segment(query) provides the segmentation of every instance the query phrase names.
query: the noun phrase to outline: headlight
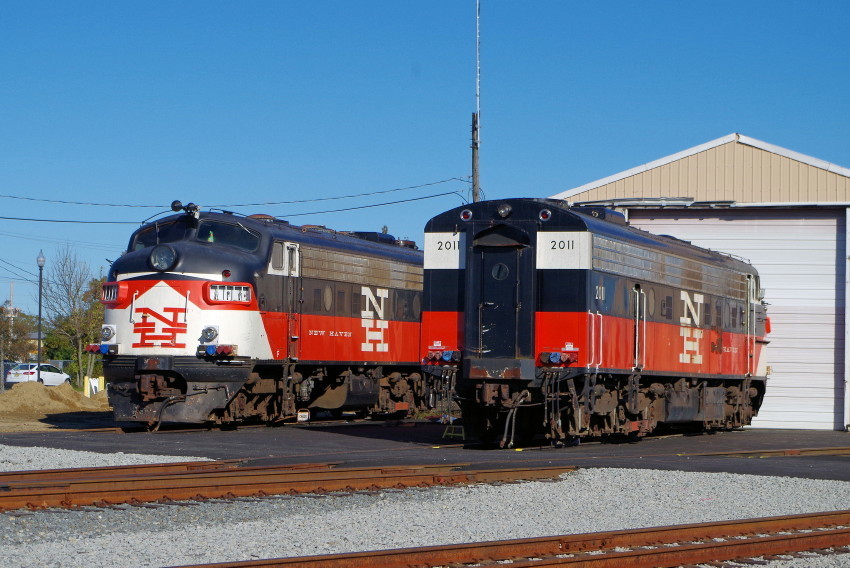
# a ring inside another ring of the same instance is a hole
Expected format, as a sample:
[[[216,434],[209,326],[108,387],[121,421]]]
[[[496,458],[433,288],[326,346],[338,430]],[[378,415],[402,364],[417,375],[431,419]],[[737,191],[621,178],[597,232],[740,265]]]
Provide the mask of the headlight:
[[[108,325],[103,325],[101,331],[101,337],[102,341],[106,342],[113,338],[116,334],[115,327]]]
[[[172,269],[176,262],[176,253],[169,245],[158,245],[153,248],[150,257],[150,263],[153,268],[160,271],[166,271]]]
[[[209,343],[215,340],[218,336],[218,328],[214,326],[208,326],[203,329],[201,334],[201,338],[204,343]]]

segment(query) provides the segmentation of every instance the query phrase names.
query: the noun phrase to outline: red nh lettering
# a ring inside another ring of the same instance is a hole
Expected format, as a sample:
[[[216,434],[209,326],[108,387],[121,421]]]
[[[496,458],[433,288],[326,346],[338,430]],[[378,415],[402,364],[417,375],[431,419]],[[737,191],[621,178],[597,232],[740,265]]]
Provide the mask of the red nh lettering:
[[[134,311],[142,316],[142,321],[134,324],[133,332],[140,335],[139,342],[131,344],[135,347],[153,347],[158,346],[153,342],[160,341],[159,347],[170,348],[186,348],[186,343],[176,343],[178,334],[183,334],[187,332],[187,323],[177,323],[178,314],[184,314],[186,310],[182,308],[163,308],[164,312],[168,313],[171,317],[164,316],[148,308],[139,308]],[[157,333],[157,322],[163,326]],[[155,318],[150,320],[148,316]]]

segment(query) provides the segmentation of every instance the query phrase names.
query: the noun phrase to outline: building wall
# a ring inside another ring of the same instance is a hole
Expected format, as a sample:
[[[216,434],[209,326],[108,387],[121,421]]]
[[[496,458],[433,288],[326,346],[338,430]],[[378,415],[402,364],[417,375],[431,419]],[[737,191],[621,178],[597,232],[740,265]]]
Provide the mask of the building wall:
[[[634,174],[568,197],[572,202],[630,198],[689,197],[699,201],[734,201],[741,203],[789,202],[850,202],[850,178],[825,169],[737,141],[732,141]]]
[[[785,428],[850,428],[850,394],[845,384],[850,371],[847,353],[845,294],[850,285],[847,230],[850,199],[850,169],[735,133],[553,196],[573,202],[604,202],[628,211],[634,224],[655,233],[670,234],[716,250],[733,253],[750,259],[762,275],[774,331],[767,352],[772,371],[766,402],[755,425]],[[683,202],[663,198],[686,198],[697,203],[686,209],[674,209]]]
[[[845,342],[846,216],[844,208],[779,209],[775,208],[679,209],[629,209],[630,224],[654,233],[673,235],[704,247],[731,253],[748,259],[759,271],[772,328],[766,352],[767,363],[771,368],[764,405],[753,425],[757,427],[811,429],[843,429],[848,422],[845,398]]]

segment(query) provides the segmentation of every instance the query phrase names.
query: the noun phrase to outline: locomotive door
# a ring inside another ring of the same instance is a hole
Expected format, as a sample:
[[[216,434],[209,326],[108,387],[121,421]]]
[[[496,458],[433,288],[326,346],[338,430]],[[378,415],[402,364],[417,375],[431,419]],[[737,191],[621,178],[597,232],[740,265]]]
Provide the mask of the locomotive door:
[[[301,302],[302,290],[300,271],[300,244],[288,242],[285,245],[285,271],[286,275],[285,308],[287,315],[287,357],[292,360],[297,360],[299,356],[298,343],[300,335],[300,314],[303,303]]]
[[[527,233],[511,226],[502,225],[483,231],[474,239],[473,256],[479,285],[471,286],[471,290],[479,291],[480,297],[466,304],[478,312],[473,319],[478,321],[476,338],[467,337],[467,343],[475,346],[480,358],[515,358],[532,356],[533,325],[533,297],[529,294],[533,289],[533,270],[530,262],[533,255],[529,254]]]

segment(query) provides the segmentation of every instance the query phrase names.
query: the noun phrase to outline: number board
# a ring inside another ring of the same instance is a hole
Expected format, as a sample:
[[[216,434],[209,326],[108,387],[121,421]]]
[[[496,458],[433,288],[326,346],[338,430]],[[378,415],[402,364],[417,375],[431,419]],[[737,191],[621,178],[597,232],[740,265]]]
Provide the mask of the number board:
[[[569,232],[555,231],[547,232],[539,231],[537,235],[537,248],[536,257],[537,269],[591,269],[591,234],[587,232]]]
[[[441,232],[437,233],[424,233],[424,269],[465,269],[465,251],[466,237],[465,233]]]

